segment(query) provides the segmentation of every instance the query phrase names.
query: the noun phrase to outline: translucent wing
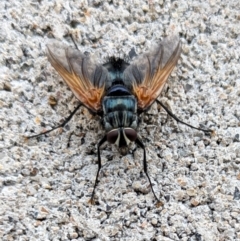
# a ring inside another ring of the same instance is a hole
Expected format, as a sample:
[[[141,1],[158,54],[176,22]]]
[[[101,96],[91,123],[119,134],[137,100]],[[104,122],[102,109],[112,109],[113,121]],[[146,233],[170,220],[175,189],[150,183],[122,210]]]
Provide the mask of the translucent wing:
[[[54,42],[47,45],[47,54],[48,58],[52,65],[55,69],[61,76],[74,94],[80,101],[83,105],[95,112],[101,111],[101,100],[104,94],[105,90],[105,82],[107,78],[107,70],[103,66],[92,63],[88,55],[82,53],[78,50],[70,47],[66,47],[60,44]]]
[[[138,101],[138,110],[143,111],[147,109],[155,100],[160,94],[168,78],[176,64],[179,58],[181,51],[181,44],[178,36],[172,36],[165,39],[151,52],[143,55],[139,57],[128,67],[126,69],[124,73],[124,81],[126,85],[131,84],[133,93],[136,97]]]

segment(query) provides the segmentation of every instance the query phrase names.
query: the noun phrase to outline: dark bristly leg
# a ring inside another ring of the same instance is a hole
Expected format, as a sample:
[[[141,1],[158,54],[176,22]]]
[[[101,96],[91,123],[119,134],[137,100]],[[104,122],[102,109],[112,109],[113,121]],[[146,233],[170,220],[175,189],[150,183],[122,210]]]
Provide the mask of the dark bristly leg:
[[[76,112],[80,107],[82,104],[79,104],[64,121],[63,123],[53,128],[42,133],[30,136],[25,137],[28,139],[37,137],[48,133],[53,131],[53,130],[57,129],[61,127],[64,127],[71,119]]]
[[[72,132],[71,132],[68,138],[67,147],[68,149],[70,147],[70,143],[72,135],[76,133]]]
[[[94,187],[92,192],[91,199],[89,201],[90,204],[94,204],[95,203],[94,201],[94,197],[95,189],[97,185],[99,173],[102,165],[101,164],[100,148],[103,143],[107,141],[107,136],[105,135],[100,141],[98,144],[97,148],[98,160],[98,169],[95,181]]]
[[[147,167],[146,154],[145,147],[143,143],[140,139],[139,137],[138,137],[135,142],[136,142],[136,144],[140,146],[143,150],[144,157],[143,159],[143,163],[144,171],[147,177],[150,184],[151,189],[153,194],[154,194],[154,196],[157,201],[157,207],[163,206],[163,204],[157,197],[153,189],[152,183],[148,174]]]
[[[70,37],[75,46],[76,49],[79,50],[77,45],[71,33],[70,36]]]
[[[159,103],[170,116],[178,122],[179,122],[194,129],[202,131],[205,133],[212,133],[213,131],[209,129],[209,130],[204,129],[195,127],[189,124],[184,122],[177,117],[164,105],[163,104],[163,103],[158,100],[156,100],[158,104]]]

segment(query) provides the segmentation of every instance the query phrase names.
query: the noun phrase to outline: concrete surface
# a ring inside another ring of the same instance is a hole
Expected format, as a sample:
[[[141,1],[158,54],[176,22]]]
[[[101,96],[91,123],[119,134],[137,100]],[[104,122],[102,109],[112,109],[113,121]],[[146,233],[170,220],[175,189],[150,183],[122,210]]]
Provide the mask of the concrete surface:
[[[239,106],[240,88],[240,2],[232,0],[153,1],[133,0],[103,1],[99,0],[79,1],[35,1],[25,0],[21,1],[3,0],[0,4],[0,144],[0,240],[160,240],[166,241],[173,240],[205,240],[210,241],[240,240],[240,110]],[[144,115],[139,130],[146,146],[149,172],[156,193],[164,203],[163,207],[156,208],[154,198],[142,168],[142,150],[133,144],[127,156],[121,156],[114,146],[104,145],[101,150],[103,165],[95,197],[97,204],[92,206],[87,203],[92,191],[97,169],[96,145],[105,132],[100,128],[99,119],[82,107],[64,129],[53,132],[46,136],[24,141],[24,135],[29,135],[49,129],[62,121],[79,103],[72,93],[47,60],[45,53],[45,45],[49,39],[53,38],[68,45],[74,46],[68,34],[73,35],[80,50],[98,54],[100,59],[113,55],[124,56],[134,47],[138,54],[150,48],[155,43],[173,32],[179,34],[184,47],[181,58],[170,79],[160,99],[166,103],[178,117],[193,125],[215,129],[215,136],[208,136],[201,132],[182,125],[171,119],[159,105],[154,104],[149,112]],[[58,103],[52,107],[49,103],[49,97],[54,97]],[[74,132],[70,140],[70,147],[67,146],[69,135]]]

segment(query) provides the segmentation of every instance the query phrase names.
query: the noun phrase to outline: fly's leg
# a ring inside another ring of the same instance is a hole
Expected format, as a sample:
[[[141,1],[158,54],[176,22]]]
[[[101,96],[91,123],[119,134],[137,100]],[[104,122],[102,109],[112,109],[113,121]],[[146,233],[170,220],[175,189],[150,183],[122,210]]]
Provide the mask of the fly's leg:
[[[146,154],[145,147],[143,143],[139,137],[138,137],[135,142],[137,143],[135,144],[138,144],[143,150],[144,157],[143,158],[143,165],[144,171],[147,177],[150,184],[151,189],[154,196],[157,201],[157,202],[156,206],[158,207],[163,206],[163,204],[157,197],[154,191],[152,183],[148,174],[147,167]]]
[[[95,182],[91,197],[89,201],[89,203],[93,205],[94,203],[95,205],[94,199],[95,189],[97,185],[99,173],[102,165],[101,162],[100,149],[101,145],[107,141],[107,136],[105,135],[100,141],[98,144],[97,148],[98,160],[98,168],[95,180]]]
[[[30,136],[26,136],[26,140],[27,139],[38,137],[45,134],[52,132],[52,131],[61,127],[64,127],[71,119],[76,112],[80,107],[83,104],[79,104],[71,113],[64,121],[64,122],[57,126],[53,127],[53,128],[42,133]]]
[[[155,101],[160,104],[169,115],[178,122],[194,129],[202,131],[205,133],[213,133],[213,130],[208,129],[208,130],[206,129],[198,128],[191,125],[185,122],[184,122],[177,117],[164,105],[163,104],[163,103],[158,100]]]
[[[76,49],[79,50],[77,45],[74,39],[72,34],[70,32],[70,37],[75,46]]]

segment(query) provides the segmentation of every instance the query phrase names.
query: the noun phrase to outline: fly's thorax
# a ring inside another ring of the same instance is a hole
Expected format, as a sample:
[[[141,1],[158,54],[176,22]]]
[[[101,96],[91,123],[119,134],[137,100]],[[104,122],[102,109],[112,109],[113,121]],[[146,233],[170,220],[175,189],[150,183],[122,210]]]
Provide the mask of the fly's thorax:
[[[130,142],[134,142],[137,137],[137,132],[136,130],[138,126],[137,103],[136,98],[131,95],[126,96],[105,96],[103,100],[103,113],[104,111],[103,121],[104,127],[107,133],[107,139],[110,144],[115,144],[119,147],[123,147],[128,146]]]
[[[130,95],[131,96],[105,96],[103,100],[103,121],[104,127],[107,132],[116,129],[123,127],[131,128],[136,130],[138,126],[137,104],[136,98],[134,96]]]

